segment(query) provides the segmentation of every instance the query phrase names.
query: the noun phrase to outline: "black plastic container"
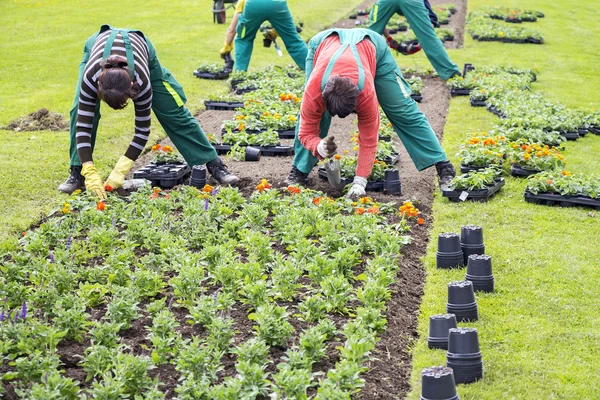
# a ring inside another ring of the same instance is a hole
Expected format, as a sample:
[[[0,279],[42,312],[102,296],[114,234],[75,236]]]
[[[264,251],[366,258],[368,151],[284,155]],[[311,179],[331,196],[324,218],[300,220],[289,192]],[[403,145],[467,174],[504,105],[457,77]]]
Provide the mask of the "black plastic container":
[[[528,177],[535,174],[539,173],[542,171],[535,169],[527,169],[520,166],[516,164],[512,164],[511,167],[511,175],[515,177]]]
[[[207,181],[207,170],[205,165],[196,165],[191,169],[190,181],[189,183],[190,185],[200,189],[204,187]]]
[[[526,201],[532,203],[544,205],[566,207],[580,206],[589,208],[600,209],[600,199],[595,199],[585,196],[563,196],[559,194],[551,193],[542,193],[534,194],[526,190],[524,196]]]
[[[448,283],[448,300],[446,309],[448,313],[456,314],[455,315],[458,322],[475,321],[478,319],[478,310],[473,288],[472,282],[468,281],[458,281]]]
[[[190,172],[189,166],[183,162],[179,162],[175,163],[164,163],[162,164],[150,163],[134,172],[133,179],[146,179],[150,181],[153,186],[158,186],[162,188],[169,189],[183,182]]]
[[[455,383],[471,383],[483,378],[483,363],[479,345],[477,328],[453,328],[449,330],[449,337],[447,357],[447,367],[452,368],[455,376]]]
[[[494,183],[488,186],[483,189],[469,190],[462,189],[448,190],[442,190],[442,196],[447,197],[449,201],[454,202],[469,200],[479,202],[486,202],[497,193],[498,193],[505,184],[504,178],[498,178]],[[460,197],[463,196],[463,192],[465,192],[468,194],[466,198]]]
[[[452,268],[459,268],[464,266],[464,260],[462,250],[461,251],[459,236],[454,233],[443,233],[438,236],[438,250],[436,254],[436,264],[437,268],[445,269]]]
[[[461,249],[463,252],[463,256],[464,264],[467,265],[468,259],[471,254],[485,254],[485,246],[483,242],[483,232],[481,226],[467,225],[461,228]]]
[[[206,109],[206,110],[210,110],[225,111],[235,110],[239,108],[244,108],[245,106],[243,102],[228,102],[210,101],[208,100],[204,102]]]
[[[475,70],[475,68],[472,64],[468,63],[465,63],[463,67],[463,75],[461,76],[465,77],[468,72],[474,70]]]
[[[432,349],[434,348],[448,350],[448,337],[449,329],[457,327],[457,322],[454,314],[438,314],[430,317],[429,326],[428,347]]]
[[[401,195],[401,186],[399,170],[397,169],[391,169],[384,172],[385,175],[384,180],[384,190],[387,194],[396,195]]]
[[[219,80],[225,79],[229,77],[231,70],[222,70],[224,71],[216,72],[217,73],[205,72],[195,71],[194,70],[193,75],[200,79]]]
[[[415,99],[415,102],[419,103],[421,102],[423,98],[421,94],[411,94],[411,97],[414,101]]]
[[[261,149],[257,147],[247,146],[246,148],[245,157],[245,161],[259,161],[261,156]]]
[[[440,366],[438,367],[431,367],[422,370],[422,386],[420,400],[459,400],[459,397],[457,393],[453,370],[450,368]]]
[[[492,257],[484,254],[482,255],[470,255],[468,261],[465,279],[472,282],[474,291],[490,292],[494,292],[494,277],[492,271]]]
[[[438,253],[454,253],[460,251],[460,239],[458,234],[454,233],[443,233],[438,235]]]
[[[270,46],[271,48],[272,40],[270,39],[264,38],[263,41],[263,47],[269,48]]]

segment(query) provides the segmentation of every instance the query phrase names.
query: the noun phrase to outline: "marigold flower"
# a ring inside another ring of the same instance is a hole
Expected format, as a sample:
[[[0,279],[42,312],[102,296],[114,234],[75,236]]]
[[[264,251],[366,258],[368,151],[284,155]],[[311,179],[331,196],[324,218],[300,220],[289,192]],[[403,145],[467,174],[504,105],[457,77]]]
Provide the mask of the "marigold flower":
[[[170,153],[174,150],[173,149],[171,146],[167,145],[163,147],[163,151],[169,153]]]
[[[279,119],[281,117],[280,114],[276,113],[272,116],[276,119]]]
[[[205,184],[202,190],[202,192],[207,193],[212,193],[213,187],[211,185],[207,184]]]
[[[359,150],[358,146],[357,146],[353,147],[354,152],[355,151],[358,151]]]
[[[155,192],[151,194],[150,198],[152,199],[156,199],[158,197],[158,193],[156,192]]]
[[[238,125],[237,129],[240,131],[245,130],[245,124],[242,123]]]
[[[71,194],[75,195],[79,195],[82,191],[81,189],[78,189],[76,190]]]
[[[356,207],[355,213],[359,215],[360,215],[364,214],[365,210],[363,207],[358,207],[357,209]]]
[[[546,182],[547,185],[550,185],[554,182],[550,179],[548,179]]]
[[[529,153],[525,153],[523,156],[524,160],[526,160],[526,161],[530,159],[531,157]]]
[[[537,157],[542,157],[543,154],[542,151],[537,151],[536,154]]]
[[[158,187],[154,187],[153,189],[153,193],[156,193],[157,194],[161,192],[161,189]]]
[[[22,236],[26,236],[27,234],[26,230],[25,232],[24,230],[22,233]]]
[[[521,147],[522,150],[526,150],[528,146],[525,144],[524,143]]]
[[[159,151],[161,149],[161,145],[160,144],[156,144],[154,145],[153,145],[151,149],[153,150],[151,151]]]
[[[96,206],[97,210],[102,211],[105,209],[106,205],[103,201],[99,201]]]
[[[339,160],[341,159],[341,155],[337,154],[335,156],[334,154],[334,159]]]
[[[313,198],[312,203],[316,205],[319,205],[322,199],[322,196],[317,197]]]
[[[65,214],[69,212],[70,210],[70,204],[66,202],[63,205],[63,207],[61,211]]]
[[[423,225],[425,221],[424,218],[420,217],[422,218],[418,218],[417,223],[419,225]]]
[[[268,182],[266,179],[262,179],[258,185],[257,184],[256,189],[260,192],[271,188],[270,184]]]
[[[293,194],[299,194],[301,190],[302,189],[292,186],[290,186],[287,188],[288,192],[289,192]]]
[[[293,116],[289,116],[289,120],[295,122],[297,121],[297,117]]]
[[[270,113],[267,111],[266,110],[263,114],[263,116],[268,117],[266,116],[270,116]]]
[[[104,187],[105,191],[109,192],[112,192],[114,189],[111,185],[107,184],[106,183]]]
[[[571,174],[571,173],[567,171],[563,171],[560,173],[564,176],[570,176]]]
[[[165,197],[166,199],[170,199],[171,198],[170,193],[166,194]]]
[[[375,204],[374,206],[367,209],[367,212],[375,215],[379,214],[380,210],[379,209]]]
[[[347,154],[345,155],[349,154],[349,151],[347,150],[342,151],[345,153],[343,154]]]
[[[359,199],[359,203],[361,204],[365,204],[370,203],[372,202],[372,198],[368,197],[362,197]]]
[[[479,139],[475,137],[473,139],[472,137],[469,141],[469,145],[470,144],[474,145],[479,143]]]

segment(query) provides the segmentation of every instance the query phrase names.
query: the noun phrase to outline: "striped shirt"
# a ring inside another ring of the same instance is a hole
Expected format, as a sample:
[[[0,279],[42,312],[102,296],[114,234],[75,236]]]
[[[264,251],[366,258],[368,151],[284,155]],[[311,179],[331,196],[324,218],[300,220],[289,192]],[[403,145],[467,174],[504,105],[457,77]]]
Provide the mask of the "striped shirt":
[[[98,78],[103,70],[100,65],[103,57],[104,47],[112,30],[108,30],[98,35],[90,53],[90,57],[85,67],[80,86],[77,115],[76,130],[76,141],[78,154],[82,163],[92,161],[91,140],[96,107],[99,101],[98,94]],[[140,88],[139,94],[133,101],[135,109],[135,131],[134,136],[125,154],[130,160],[136,160],[146,144],[150,133],[152,98],[152,89],[150,80],[148,47],[143,37],[137,33],[129,32],[129,36],[132,47],[134,60],[134,77]],[[126,52],[123,37],[119,33],[114,40],[110,54],[126,57]]]

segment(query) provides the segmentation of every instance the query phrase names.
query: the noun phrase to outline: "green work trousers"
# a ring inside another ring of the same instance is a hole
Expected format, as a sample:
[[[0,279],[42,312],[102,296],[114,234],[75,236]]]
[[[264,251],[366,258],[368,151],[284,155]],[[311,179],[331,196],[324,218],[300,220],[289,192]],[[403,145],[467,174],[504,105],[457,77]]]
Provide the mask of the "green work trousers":
[[[427,9],[424,5],[423,0],[380,0],[373,6],[370,17],[372,25],[368,28],[378,33],[382,34],[390,18],[396,13],[405,16],[416,36],[427,57],[441,78],[447,80],[455,74],[460,74],[458,67],[450,59],[441,41],[436,35],[431,23]]]
[[[218,157],[214,148],[209,142],[198,122],[184,105],[187,100],[181,86],[168,70],[160,65],[155,49],[149,39],[145,38],[149,51],[149,61],[150,77],[153,94],[152,103],[152,110],[163,128],[190,167],[196,165],[202,165]],[[96,38],[100,32],[90,37],[85,43],[83,58],[79,68],[79,73],[74,102],[70,114],[70,165],[77,166],[81,165],[76,146],[76,128],[77,110],[82,76]],[[91,147],[93,153],[98,125],[101,116],[100,111],[100,101],[98,98],[92,129]]]
[[[309,55],[307,59],[307,72],[312,71],[312,56],[324,39],[334,33],[338,34],[342,43],[347,35],[351,35],[356,43],[367,38],[372,41],[376,48],[377,67],[374,79],[374,84],[379,104],[388,118],[418,170],[420,171],[447,159],[446,155],[425,116],[418,108],[416,103],[410,96],[410,87],[403,77],[402,73],[382,36],[370,34],[368,30],[362,29],[365,33],[361,38],[359,29],[351,30],[329,30],[315,36],[309,43]],[[294,145],[295,153],[293,165],[304,173],[309,173],[319,160],[301,144],[298,138],[298,132],[301,121],[299,117]],[[331,123],[331,117],[327,111],[323,115],[320,127],[320,138],[326,137]]]
[[[288,52],[298,66],[304,71],[307,52],[307,46],[300,37],[296,30],[295,24],[291,15],[286,0],[247,0],[242,15],[240,13],[236,30],[235,48],[235,62],[234,66],[235,70],[247,71],[253,49],[255,37],[261,25],[265,21],[269,21],[283,41]]]

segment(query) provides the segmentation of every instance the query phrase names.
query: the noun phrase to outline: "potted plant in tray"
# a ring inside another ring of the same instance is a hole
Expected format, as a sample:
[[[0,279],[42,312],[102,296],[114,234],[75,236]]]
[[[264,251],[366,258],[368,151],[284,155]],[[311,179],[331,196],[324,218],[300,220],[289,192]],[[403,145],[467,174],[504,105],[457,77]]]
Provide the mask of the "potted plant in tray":
[[[547,171],[564,168],[565,164],[564,156],[555,148],[547,145],[536,143],[531,144],[518,141],[511,144],[509,154],[509,159],[512,164],[511,169],[511,175],[518,177],[526,177],[543,171]]]
[[[461,161],[460,172],[468,172],[480,170],[490,167],[498,168],[502,168],[506,151],[506,140],[504,136],[490,136],[485,132],[480,133],[476,132],[465,141],[456,155]]]
[[[499,170],[492,168],[488,168],[481,171],[475,171],[465,174],[457,176],[452,180],[450,189],[441,191],[443,196],[454,202],[469,200],[483,202],[487,202],[489,198],[498,192],[505,183],[504,179],[498,176]]]

